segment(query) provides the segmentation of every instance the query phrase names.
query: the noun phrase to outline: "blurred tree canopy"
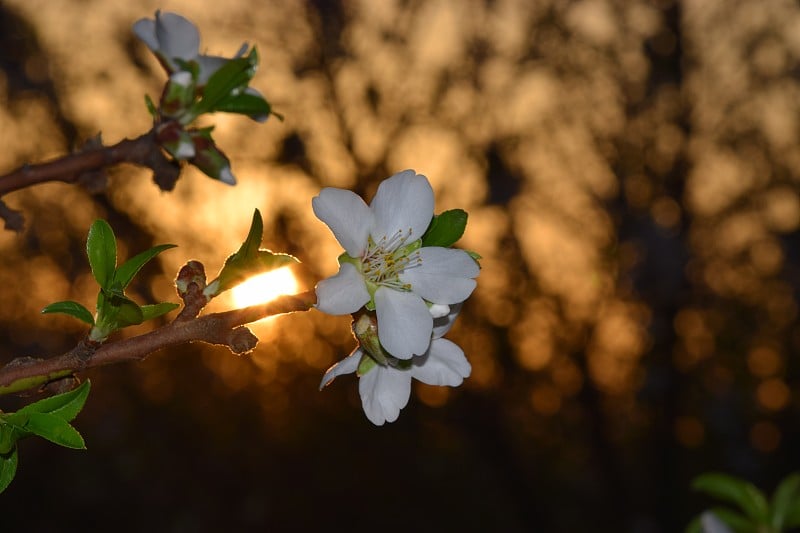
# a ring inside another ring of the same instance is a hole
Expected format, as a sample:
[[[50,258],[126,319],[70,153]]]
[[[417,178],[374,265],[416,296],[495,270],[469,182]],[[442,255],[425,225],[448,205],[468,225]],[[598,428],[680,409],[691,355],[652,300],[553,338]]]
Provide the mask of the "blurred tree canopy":
[[[321,372],[352,349],[348,320],[312,313],[275,319],[260,326],[261,346],[246,359],[210,347],[188,346],[158,355],[142,364],[94,371],[93,397],[78,421],[90,451],[78,453],[29,443],[26,464],[0,502],[4,524],[18,525],[31,501],[43,511],[24,525],[34,530],[95,529],[100,523],[121,531],[303,530],[347,523],[350,530],[577,531],[678,532],[707,501],[689,491],[689,479],[706,470],[723,470],[768,487],[798,466],[798,290],[800,286],[800,128],[800,6],[783,0],[561,0],[371,1],[180,2],[123,4],[100,0],[7,0],[0,9],[0,167],[8,170],[71,150],[99,132],[111,142],[149,128],[143,93],[157,91],[164,75],[129,30],[132,22],[160,7],[180,12],[197,23],[209,53],[233,52],[244,39],[259,46],[262,67],[252,82],[287,119],[261,126],[236,117],[218,116],[215,136],[227,149],[240,185],[232,189],[188,171],[172,194],[160,194],[145,172],[126,167],[112,172],[110,193],[98,196],[63,184],[48,184],[7,197],[29,217],[24,234],[0,233],[0,363],[20,355],[48,355],[69,349],[83,332],[72,320],[38,316],[43,305],[63,298],[90,303],[91,281],[82,242],[93,218],[106,217],[121,239],[125,257],[161,241],[180,245],[153,265],[135,291],[140,299],[175,299],[171,279],[189,257],[218,267],[245,233],[255,206],[265,215],[265,246],[298,256],[305,264],[295,272],[304,288],[335,270],[339,246],[310,210],[310,200],[322,186],[346,187],[370,198],[379,180],[407,167],[427,175],[434,187],[438,212],[460,206],[471,215],[462,245],[483,255],[479,284],[451,335],[473,364],[473,375],[456,391],[419,386],[398,423],[374,429],[360,412],[355,382],[344,379],[318,394]]]

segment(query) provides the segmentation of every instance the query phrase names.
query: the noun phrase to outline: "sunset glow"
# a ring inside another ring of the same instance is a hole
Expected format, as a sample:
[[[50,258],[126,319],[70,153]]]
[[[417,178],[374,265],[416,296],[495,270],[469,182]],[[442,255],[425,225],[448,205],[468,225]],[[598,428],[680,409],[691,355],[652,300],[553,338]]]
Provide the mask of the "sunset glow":
[[[231,292],[235,307],[240,308],[267,302],[272,300],[282,295],[295,294],[299,291],[297,281],[289,267],[284,267],[276,270],[255,276],[234,288]]]

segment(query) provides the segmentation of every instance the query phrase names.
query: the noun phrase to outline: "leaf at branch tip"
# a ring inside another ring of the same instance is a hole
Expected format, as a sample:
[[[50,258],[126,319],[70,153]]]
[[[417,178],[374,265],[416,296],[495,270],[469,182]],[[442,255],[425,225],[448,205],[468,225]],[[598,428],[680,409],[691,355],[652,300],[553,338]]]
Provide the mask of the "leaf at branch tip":
[[[243,92],[238,94],[228,96],[217,103],[213,110],[217,111],[234,113],[246,115],[252,119],[261,122],[265,121],[271,113],[271,105],[259,94],[255,94],[251,92]]]
[[[94,319],[92,313],[80,303],[72,301],[60,301],[48,305],[40,312],[44,314],[59,313],[66,314],[78,319],[92,326],[94,325]]]
[[[87,253],[91,269],[94,277],[98,283],[103,288],[108,288],[111,284],[116,266],[116,242],[114,234],[109,224],[105,220],[97,219],[91,226],[88,234],[87,243]]]
[[[781,531],[784,529],[797,528],[800,524],[796,521],[800,516],[800,474],[794,473],[785,478],[776,489],[772,497],[771,506],[771,517],[770,522],[775,531]]]
[[[427,246],[450,247],[461,238],[465,230],[468,216],[466,212],[460,209],[452,209],[444,212],[433,218],[428,228],[422,238],[422,245]]]
[[[749,518],[760,523],[765,523],[768,518],[768,505],[763,493],[750,483],[729,475],[718,473],[708,473],[695,478],[692,484],[692,488],[730,503],[737,504]]]
[[[0,455],[0,493],[2,493],[9,485],[14,478],[17,469],[18,459],[17,449],[15,448],[9,453],[4,455]]]
[[[141,306],[141,309],[143,317],[143,322],[160,316],[180,307],[179,304],[167,302],[160,302],[162,303]]]
[[[135,276],[145,264],[162,252],[168,249],[176,247],[176,245],[170,244],[163,244],[149,249],[136,255],[128,260],[115,270],[113,281],[119,283],[124,290],[127,287]]]
[[[29,416],[25,429],[32,433],[61,446],[74,449],[86,449],[84,440],[78,431],[62,418],[54,414],[46,413],[32,413]]]
[[[82,409],[90,391],[91,385],[89,379],[79,386],[68,392],[49,397],[30,404],[19,410],[16,414],[46,413],[51,414],[60,418],[66,422],[73,420]]]
[[[215,296],[244,281],[248,278],[257,274],[268,272],[294,262],[299,262],[296,258],[290,255],[281,253],[274,253],[269,250],[259,248],[263,232],[263,221],[258,208],[254,213],[249,232],[247,237],[237,252],[229,256],[219,274],[214,292],[211,296]]]
[[[243,89],[254,75],[258,61],[258,56],[254,48],[248,56],[231,59],[210,76],[204,88],[201,100],[194,106],[192,111],[197,115],[213,111],[220,102],[232,94]]]
[[[113,322],[115,327],[112,329],[119,329],[127,326],[141,324],[144,319],[142,309],[137,303],[123,295],[118,294],[114,294],[111,298],[107,298],[106,305],[110,305],[116,310],[111,312],[115,314]]]

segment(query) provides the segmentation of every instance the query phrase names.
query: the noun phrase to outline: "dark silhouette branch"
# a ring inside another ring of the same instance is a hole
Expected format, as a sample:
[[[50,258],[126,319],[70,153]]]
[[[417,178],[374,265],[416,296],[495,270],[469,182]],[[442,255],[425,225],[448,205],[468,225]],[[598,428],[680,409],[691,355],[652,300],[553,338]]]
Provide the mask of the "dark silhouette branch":
[[[105,177],[101,170],[107,167],[122,163],[130,163],[149,168],[154,172],[153,179],[162,190],[172,190],[178,178],[180,171],[179,165],[166,156],[159,145],[157,133],[161,127],[155,128],[136,139],[125,139],[112,146],[102,146],[98,140],[90,141],[85,148],[78,152],[60,157],[54,160],[43,163],[23,166],[0,177],[0,198],[9,193],[42,183],[53,181],[83,184],[92,191],[102,190],[105,186]],[[6,229],[20,231],[23,227],[23,217],[16,211],[9,208],[0,199],[0,216],[5,222]]]
[[[244,354],[255,348],[258,340],[244,325],[273,315],[309,310],[316,302],[315,292],[311,290],[295,295],[280,297],[268,303],[196,317],[178,319],[167,325],[142,335],[99,345],[83,341],[73,349],[61,355],[48,359],[37,359],[26,357],[15,359],[0,369],[0,394],[14,393],[42,386],[50,382],[89,368],[129,361],[141,361],[160,349],[190,342],[200,342],[226,346],[235,354]]]

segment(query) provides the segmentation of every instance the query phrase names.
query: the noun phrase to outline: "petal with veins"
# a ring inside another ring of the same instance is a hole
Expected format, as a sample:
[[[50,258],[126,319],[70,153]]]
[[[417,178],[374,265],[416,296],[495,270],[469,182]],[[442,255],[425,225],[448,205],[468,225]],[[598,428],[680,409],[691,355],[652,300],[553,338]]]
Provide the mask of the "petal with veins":
[[[312,207],[315,214],[318,218],[328,225],[336,238],[348,254],[354,258],[361,257],[366,247],[369,233],[373,223],[373,215],[369,208],[359,196],[350,191],[333,188],[324,188],[317,197],[312,199]]]
[[[375,216],[375,225],[371,232],[373,239],[377,242],[383,237],[391,237],[400,232],[407,237],[405,243],[408,244],[422,237],[433,216],[434,200],[433,191],[426,177],[422,175],[416,175],[413,170],[405,170],[383,181],[379,186],[370,206]]]
[[[423,247],[418,252],[422,263],[406,270],[398,276],[403,282],[411,284],[412,290],[430,302],[448,304],[464,301],[472,292],[477,284],[473,278],[479,274],[479,268],[476,262],[465,251],[440,247]]]
[[[400,412],[407,404],[410,396],[411,376],[409,372],[389,367],[377,366],[360,378],[359,383],[359,391],[364,411],[369,420],[376,425],[382,425],[386,422],[394,422],[398,417]]]
[[[447,386],[459,386],[471,372],[471,367],[460,347],[447,339],[434,339],[431,343],[430,349],[424,356],[414,359],[414,363],[410,371],[413,378],[430,385]]]
[[[332,315],[340,315],[354,313],[371,299],[367,290],[362,276],[352,264],[344,263],[337,274],[318,283],[316,287],[317,302],[316,306],[319,310]]]
[[[374,298],[377,314],[379,339],[382,346],[392,355],[400,359],[408,359],[415,355],[424,354],[430,343],[433,324],[433,320],[427,307],[421,298],[414,293],[398,291],[381,286],[375,293]]]

